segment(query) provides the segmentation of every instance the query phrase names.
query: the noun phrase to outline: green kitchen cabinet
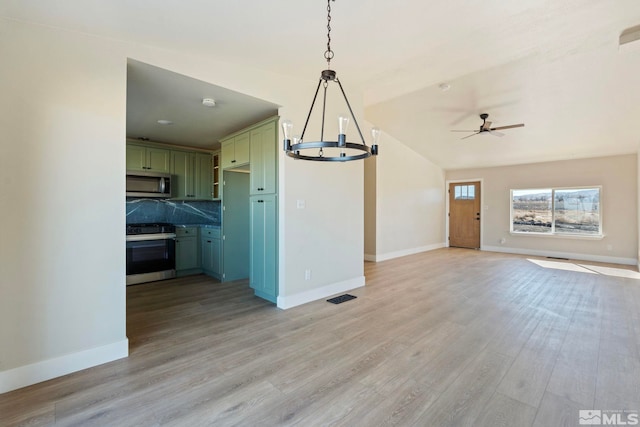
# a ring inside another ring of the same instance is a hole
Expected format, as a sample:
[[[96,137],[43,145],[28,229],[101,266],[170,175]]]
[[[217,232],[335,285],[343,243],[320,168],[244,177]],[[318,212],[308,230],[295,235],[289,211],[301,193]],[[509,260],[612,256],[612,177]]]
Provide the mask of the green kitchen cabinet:
[[[234,168],[248,164],[250,160],[249,156],[250,148],[250,132],[243,132],[227,139],[221,141],[221,158],[222,169]]]
[[[213,228],[203,227],[200,231],[202,269],[204,273],[217,279],[221,279],[221,232],[219,228]]]
[[[211,154],[203,153],[195,153],[195,169],[194,173],[195,197],[198,199],[204,199],[209,200],[213,198],[212,181],[213,183],[212,174],[212,167],[213,163]]]
[[[278,294],[277,281],[277,195],[250,196],[250,234],[251,238],[250,261],[250,287],[254,289],[255,295],[272,302],[276,303]]]
[[[212,200],[212,155],[207,153],[200,153],[181,151],[171,151],[172,192],[173,198],[183,199],[208,200]]]
[[[277,157],[276,124],[275,120],[262,125],[251,131],[250,136],[250,195],[272,194],[276,193]]]
[[[201,272],[201,266],[200,251],[198,237],[198,227],[176,227],[176,243],[175,247],[176,265],[176,276],[183,276],[193,274],[197,274]]]
[[[126,149],[126,169],[130,170],[156,172],[169,173],[171,168],[171,151],[167,149],[148,147],[143,145],[133,144],[127,144]]]

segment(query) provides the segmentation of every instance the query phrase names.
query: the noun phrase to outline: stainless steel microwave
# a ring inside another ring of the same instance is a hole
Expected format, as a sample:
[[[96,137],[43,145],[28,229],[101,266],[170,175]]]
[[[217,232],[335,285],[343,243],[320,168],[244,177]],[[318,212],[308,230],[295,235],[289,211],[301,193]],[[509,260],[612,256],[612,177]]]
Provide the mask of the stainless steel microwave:
[[[126,178],[126,197],[157,198],[171,198],[171,175],[166,173],[131,171],[127,171]]]

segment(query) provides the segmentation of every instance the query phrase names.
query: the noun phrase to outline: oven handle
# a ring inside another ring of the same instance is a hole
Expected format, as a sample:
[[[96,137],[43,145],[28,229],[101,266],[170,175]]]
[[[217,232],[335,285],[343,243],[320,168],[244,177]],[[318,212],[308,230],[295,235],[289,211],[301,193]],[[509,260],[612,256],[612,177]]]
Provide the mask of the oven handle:
[[[156,234],[152,234],[130,235],[126,235],[126,242],[133,241],[141,241],[164,240],[175,240],[177,234],[173,233],[160,233]]]

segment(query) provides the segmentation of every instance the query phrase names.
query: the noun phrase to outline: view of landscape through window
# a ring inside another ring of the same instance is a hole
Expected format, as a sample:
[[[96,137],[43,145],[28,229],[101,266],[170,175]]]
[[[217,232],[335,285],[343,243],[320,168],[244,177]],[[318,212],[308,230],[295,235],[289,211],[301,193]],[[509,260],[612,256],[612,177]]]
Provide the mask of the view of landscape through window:
[[[547,189],[525,190],[512,190],[512,231],[527,233],[567,233],[589,235],[601,235],[600,202],[600,188],[575,188],[573,189]]]

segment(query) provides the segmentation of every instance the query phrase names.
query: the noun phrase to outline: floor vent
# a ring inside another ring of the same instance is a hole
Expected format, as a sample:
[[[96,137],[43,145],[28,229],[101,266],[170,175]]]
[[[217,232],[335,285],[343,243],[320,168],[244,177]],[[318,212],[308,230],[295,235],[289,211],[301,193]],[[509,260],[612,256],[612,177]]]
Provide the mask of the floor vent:
[[[339,304],[356,298],[358,297],[348,294],[344,294],[327,300],[329,302],[335,304]]]
[[[562,260],[569,261],[569,258],[558,257],[554,257],[548,256],[546,257],[547,259]]]

